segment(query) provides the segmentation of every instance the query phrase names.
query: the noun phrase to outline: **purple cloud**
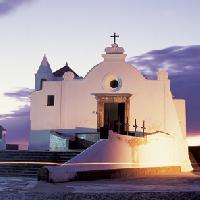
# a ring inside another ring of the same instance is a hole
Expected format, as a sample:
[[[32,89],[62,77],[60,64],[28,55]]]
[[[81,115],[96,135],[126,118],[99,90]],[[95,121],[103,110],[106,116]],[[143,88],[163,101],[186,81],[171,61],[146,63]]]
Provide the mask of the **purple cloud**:
[[[19,101],[28,101],[29,103],[30,99],[30,96],[33,91],[32,89],[27,88],[23,88],[21,89],[16,91],[8,92],[4,93],[5,96],[12,98],[14,98]]]
[[[15,98],[16,100],[21,101],[25,103],[25,105],[17,110],[13,110],[12,112],[8,114],[4,114],[0,115],[0,124],[7,129],[7,138],[6,136],[7,143],[14,143],[23,144],[23,145],[28,143],[28,139],[30,130],[30,108],[29,104],[30,100],[30,95],[33,90],[27,88],[23,88],[17,91],[4,93],[4,95],[11,98]]]
[[[186,99],[187,113],[187,128],[188,132],[200,132],[200,108],[199,110],[200,102],[200,77],[200,45],[194,45],[190,46],[176,46],[167,48],[160,50],[154,50],[146,53],[142,55],[130,58],[128,62],[132,64],[137,68],[147,75],[152,78],[156,78],[156,72],[161,68],[165,68],[169,73],[170,78],[171,82],[171,87],[173,95],[178,98],[182,98]]]
[[[128,59],[128,62],[132,64],[138,68],[142,72],[151,76],[155,76],[155,75],[159,68],[163,68],[167,69],[170,74],[173,75],[177,75],[180,73],[193,74],[194,71],[200,73],[199,69],[200,57],[200,45],[193,45],[191,46],[176,46],[167,48],[160,50],[154,50],[146,53],[139,56],[132,57]]]
[[[24,116],[17,117],[17,114],[16,117],[9,118],[5,118],[1,120],[0,119],[0,124],[7,129],[6,141],[7,143],[24,144],[28,144],[29,138],[30,126],[30,122],[29,115],[27,112],[27,115],[22,115]]]
[[[9,118],[24,117],[29,117],[30,113],[30,106],[28,105],[23,106],[25,107],[20,108],[17,110],[15,110],[8,114],[1,114],[0,116],[0,120],[8,118],[9,120]]]
[[[1,0],[0,3],[0,15],[4,15],[14,10],[21,5],[24,4],[30,3],[34,1],[35,0]]]

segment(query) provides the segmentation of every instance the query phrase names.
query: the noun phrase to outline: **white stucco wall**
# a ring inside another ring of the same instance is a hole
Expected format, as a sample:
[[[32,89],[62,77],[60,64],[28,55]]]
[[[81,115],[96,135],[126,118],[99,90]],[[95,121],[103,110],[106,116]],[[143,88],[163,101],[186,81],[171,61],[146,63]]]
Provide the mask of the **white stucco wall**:
[[[61,127],[60,124],[60,117],[61,103],[60,105],[61,99],[61,82],[57,82],[49,81],[43,83],[43,90],[35,91],[31,96],[31,110],[30,114],[31,124],[31,130],[41,130],[58,129]],[[54,106],[47,106],[47,95],[55,95]]]
[[[145,120],[146,132],[150,133],[158,131],[168,133],[171,139],[167,138],[165,142],[172,150],[169,152],[184,169],[189,169],[190,165],[185,137],[185,127],[184,116],[185,108],[184,104],[180,99],[179,101],[173,100],[170,88],[170,82],[167,73],[163,71],[158,72],[158,80],[148,80],[144,78],[138,70],[131,65],[125,62],[126,54],[103,54],[104,61],[95,66],[83,79],[65,79],[62,81],[50,81],[44,82],[44,86],[42,90],[34,92],[31,97],[31,130],[39,132],[52,129],[64,129],[70,133],[75,132],[95,132],[97,128],[97,101],[94,94],[100,93],[109,94],[117,94],[126,93],[131,94],[130,101],[130,115],[129,117],[130,131],[133,131],[134,119],[137,119],[138,127],[139,125],[138,131],[142,131],[141,127],[143,120]],[[107,87],[107,82],[109,81],[109,77],[116,77],[120,83],[120,87],[117,91]],[[149,146],[156,146],[155,151],[159,151],[164,145],[160,139],[158,143],[156,143],[156,134],[151,141],[152,145]],[[47,106],[47,95],[55,95],[55,106]],[[140,151],[141,152],[140,159],[142,159],[142,156],[149,151],[153,151],[153,149],[148,149],[144,145]],[[33,136],[34,132],[31,133]]]
[[[148,131],[164,129],[164,98],[163,82],[155,80],[146,80],[132,65],[128,64],[124,61],[118,62],[110,62],[102,62],[89,73],[84,79],[56,82],[45,82],[43,90],[32,93],[31,116],[31,130],[52,129],[74,129],[80,127],[87,129],[88,128],[94,132],[97,126],[97,102],[94,93],[105,93],[112,94],[129,93],[131,94],[130,109],[130,115],[129,119],[132,124],[135,117],[141,126],[143,120],[145,120]],[[105,76],[111,73],[122,80],[122,86],[120,90],[115,92],[111,92],[104,89],[104,82]],[[52,95],[55,94],[55,106],[53,107],[46,106],[46,101],[47,95]],[[133,130],[132,125],[129,130]]]
[[[49,151],[50,149],[50,131],[48,130],[44,130],[36,131],[32,130],[30,133],[29,140],[29,148],[28,146],[29,151]]]
[[[59,136],[55,134],[52,134],[51,132],[50,137],[50,142],[49,146],[50,146],[49,150],[52,151],[67,151],[68,149],[68,145],[69,139],[64,138]]]
[[[174,102],[178,116],[182,131],[184,137],[186,138],[186,109],[185,100],[183,99],[174,99]]]

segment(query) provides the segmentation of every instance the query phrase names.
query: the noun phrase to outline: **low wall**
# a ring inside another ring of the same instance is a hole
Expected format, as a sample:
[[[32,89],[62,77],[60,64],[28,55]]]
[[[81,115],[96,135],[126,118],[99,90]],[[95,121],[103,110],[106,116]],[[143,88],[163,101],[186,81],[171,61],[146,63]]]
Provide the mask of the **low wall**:
[[[87,171],[77,172],[77,175],[76,180],[83,181],[94,180],[103,179],[122,178],[126,178],[146,176],[163,174],[168,173],[180,173],[181,171],[181,167],[179,166],[164,166],[166,167],[161,167],[143,168],[128,168],[120,169],[102,170],[97,170]]]

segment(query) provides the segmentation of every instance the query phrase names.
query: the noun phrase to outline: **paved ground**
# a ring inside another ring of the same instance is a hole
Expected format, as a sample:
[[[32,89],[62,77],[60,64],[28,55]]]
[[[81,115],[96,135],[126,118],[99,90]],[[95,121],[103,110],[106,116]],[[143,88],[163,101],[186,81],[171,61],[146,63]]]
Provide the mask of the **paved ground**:
[[[52,184],[44,182],[37,182],[37,180],[32,178],[10,177],[0,177],[0,199],[6,200],[12,199],[16,200],[20,199],[21,200],[25,199],[29,200],[36,199],[93,199],[124,199],[122,200],[131,199],[196,199],[200,199],[200,173],[196,174],[184,173],[185,174],[168,175],[164,176],[146,177],[135,178],[127,179],[118,179],[106,180],[90,181],[74,182],[60,183]]]

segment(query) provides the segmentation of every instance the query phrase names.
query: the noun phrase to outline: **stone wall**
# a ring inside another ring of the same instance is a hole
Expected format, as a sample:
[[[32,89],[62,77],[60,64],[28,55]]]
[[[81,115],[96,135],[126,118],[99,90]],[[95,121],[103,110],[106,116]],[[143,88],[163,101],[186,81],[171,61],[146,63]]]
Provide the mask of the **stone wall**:
[[[67,151],[68,149],[68,144],[69,140],[58,135],[54,134],[51,133],[50,136],[50,146],[49,150],[52,151]]]

